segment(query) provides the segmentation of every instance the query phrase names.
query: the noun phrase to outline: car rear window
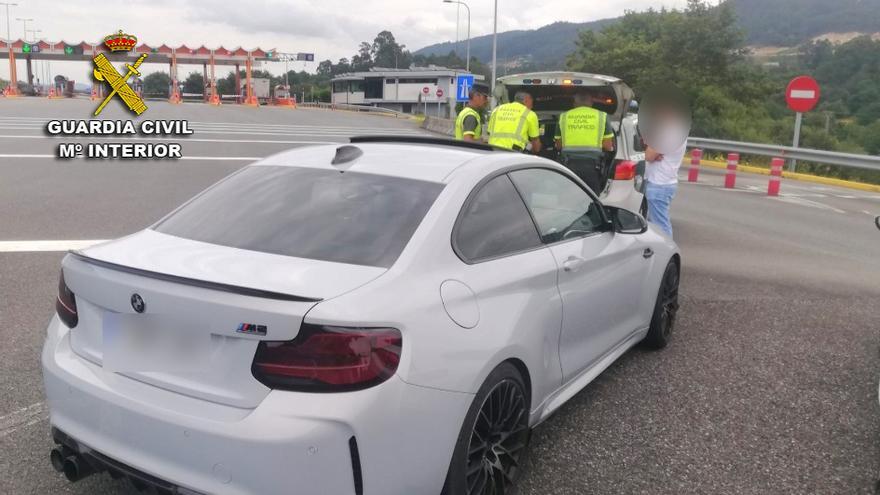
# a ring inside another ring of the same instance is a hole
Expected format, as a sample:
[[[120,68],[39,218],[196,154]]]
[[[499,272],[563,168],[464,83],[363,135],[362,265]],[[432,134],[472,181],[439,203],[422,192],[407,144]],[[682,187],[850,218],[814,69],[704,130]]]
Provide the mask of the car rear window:
[[[279,166],[251,166],[216,185],[154,227],[158,232],[208,243],[268,253],[319,260],[370,266],[389,267],[394,263],[442,189],[442,184],[387,176],[330,170]]]

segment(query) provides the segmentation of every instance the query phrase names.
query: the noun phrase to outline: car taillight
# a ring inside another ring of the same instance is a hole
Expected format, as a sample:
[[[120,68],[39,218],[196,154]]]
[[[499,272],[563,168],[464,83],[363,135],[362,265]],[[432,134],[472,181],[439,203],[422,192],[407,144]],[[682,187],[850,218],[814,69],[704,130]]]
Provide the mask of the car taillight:
[[[615,169],[614,180],[631,180],[635,177],[636,173],[636,163],[632,161],[621,161],[616,164]]]
[[[252,367],[253,374],[263,384],[274,389],[316,392],[334,392],[364,389],[378,384],[390,378],[396,371],[400,360],[402,341],[401,331],[393,328],[351,328],[303,324],[297,337],[290,341],[264,341],[259,344]]]
[[[78,317],[74,293],[68,287],[65,282],[63,273],[62,271],[59,281],[59,286],[58,295],[56,301],[56,311],[59,317],[68,327],[73,328],[78,324]]]

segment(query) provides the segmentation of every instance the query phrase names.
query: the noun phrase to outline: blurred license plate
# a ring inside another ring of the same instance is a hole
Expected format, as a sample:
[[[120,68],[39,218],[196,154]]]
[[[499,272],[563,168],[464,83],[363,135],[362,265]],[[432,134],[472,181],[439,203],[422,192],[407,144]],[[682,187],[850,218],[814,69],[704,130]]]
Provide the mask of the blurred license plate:
[[[106,312],[103,319],[103,367],[109,371],[123,372],[159,371],[164,372],[199,372],[207,369],[210,356],[211,342],[210,336],[196,328],[188,328],[178,320],[164,315],[135,315]]]

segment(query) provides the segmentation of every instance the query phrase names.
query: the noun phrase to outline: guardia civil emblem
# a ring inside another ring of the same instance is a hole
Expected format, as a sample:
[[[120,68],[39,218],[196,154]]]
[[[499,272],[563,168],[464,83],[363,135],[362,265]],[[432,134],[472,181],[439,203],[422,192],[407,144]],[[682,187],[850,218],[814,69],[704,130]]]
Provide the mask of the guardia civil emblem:
[[[143,54],[132,64],[126,64],[127,72],[124,76],[116,70],[102,52],[93,58],[95,67],[93,73],[95,79],[107,83],[112,90],[95,111],[94,115],[98,116],[113,96],[118,95],[130,110],[137,115],[142,114],[147,108],[142,98],[128,85],[128,81],[131,76],[140,76],[138,68],[148,56]],[[134,49],[137,43],[136,37],[119,30],[118,33],[109,35],[104,38],[104,44],[113,52],[128,52]]]

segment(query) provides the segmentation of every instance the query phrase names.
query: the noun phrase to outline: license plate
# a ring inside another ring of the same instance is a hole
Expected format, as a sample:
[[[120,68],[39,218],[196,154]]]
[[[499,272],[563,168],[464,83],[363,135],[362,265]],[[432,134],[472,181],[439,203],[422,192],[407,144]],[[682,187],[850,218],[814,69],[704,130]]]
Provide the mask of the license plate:
[[[103,367],[109,371],[118,372],[195,372],[207,370],[210,359],[211,339],[208,334],[199,334],[198,329],[188,328],[172,318],[164,315],[134,315],[106,312],[103,319]]]

